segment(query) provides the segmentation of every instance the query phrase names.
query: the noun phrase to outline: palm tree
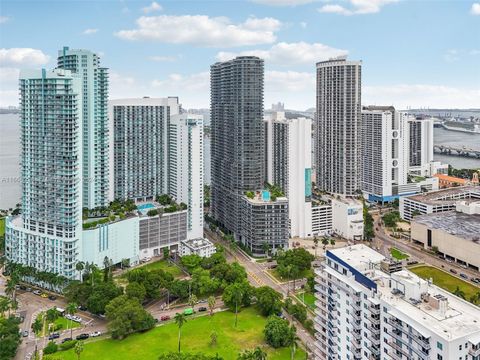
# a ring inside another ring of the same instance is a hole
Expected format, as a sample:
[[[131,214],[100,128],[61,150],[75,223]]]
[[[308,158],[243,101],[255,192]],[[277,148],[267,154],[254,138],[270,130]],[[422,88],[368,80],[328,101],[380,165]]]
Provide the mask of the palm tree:
[[[66,313],[72,316],[77,312],[77,308],[78,308],[77,304],[74,302],[70,302],[72,303],[68,303],[66,309]],[[73,328],[71,325],[71,323],[72,321],[70,317],[69,323],[71,332],[71,336],[69,337],[74,338],[72,337],[73,333]],[[68,331],[68,328],[67,329]]]
[[[48,310],[47,309],[46,316],[45,314],[46,319],[49,323],[49,331],[50,329],[50,325],[53,325],[55,321],[59,316],[59,312],[55,309],[57,308],[52,308]]]
[[[209,296],[208,301],[208,305],[210,313],[210,316],[213,316],[213,311],[215,307],[216,303],[216,298],[213,296]]]
[[[315,247],[315,259],[317,256],[317,249],[319,241],[316,235],[315,235],[313,239],[313,240]]]
[[[267,359],[267,355],[261,348],[257,346],[254,350],[246,350],[239,354],[237,358],[237,360],[265,360]]]
[[[7,281],[5,289],[5,293],[11,297],[13,303],[17,302],[16,301],[16,288],[19,282],[19,275],[17,271],[13,271],[15,272],[12,272],[10,277]]]
[[[330,238],[330,245],[333,246],[334,246],[336,242],[334,238]]]
[[[290,343],[291,351],[291,360],[293,360],[298,346],[297,342],[299,339],[296,334],[296,331],[294,327],[292,326],[288,335],[288,342]]]
[[[325,250],[327,245],[329,244],[329,240],[328,237],[323,237],[322,239],[323,249]]]
[[[181,350],[181,329],[185,322],[186,323],[187,321],[186,316],[182,313],[176,313],[174,320],[177,325],[179,330],[178,335],[178,350],[179,354]]]
[[[91,281],[92,288],[94,285],[94,278],[96,274],[99,269],[97,265],[93,263],[89,265]]]
[[[197,304],[198,300],[197,296],[194,294],[192,294],[189,296],[188,303],[192,308],[194,311],[194,306]]]
[[[10,310],[11,304],[11,300],[6,297],[1,296],[0,299],[0,311],[1,317],[4,317],[5,312]]]
[[[241,302],[244,295],[243,289],[242,288],[239,284],[235,284],[232,289],[232,298],[235,303],[235,328],[237,327],[238,319],[238,306]]]
[[[465,299],[465,295],[464,291],[462,291],[459,287],[458,285],[453,293],[455,295],[463,299]]]
[[[77,356],[77,360],[80,360],[80,355],[83,351],[84,350],[83,346],[83,342],[79,341],[75,344],[74,351]]]
[[[43,326],[42,321],[40,318],[41,317],[37,317],[34,322],[33,322],[31,326],[33,331],[35,334],[39,334],[41,331]]]
[[[85,269],[85,263],[82,261],[78,261],[75,266],[77,271],[79,272],[81,282],[83,282],[83,278],[82,274],[84,269]]]

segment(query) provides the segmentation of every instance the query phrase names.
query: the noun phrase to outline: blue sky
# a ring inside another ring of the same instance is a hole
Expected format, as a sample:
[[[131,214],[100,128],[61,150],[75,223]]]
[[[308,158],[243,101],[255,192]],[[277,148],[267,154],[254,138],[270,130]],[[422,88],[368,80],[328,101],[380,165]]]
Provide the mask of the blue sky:
[[[112,0],[84,1],[42,1],[2,0],[0,7],[0,106],[17,105],[17,81],[19,68],[53,68],[58,50],[65,44],[73,48],[88,48],[101,54],[102,62],[111,72],[111,98],[146,96],[178,96],[186,108],[209,106],[209,66],[216,61],[228,59],[238,54],[256,54],[266,59],[265,106],[281,100],[288,108],[305,109],[315,105],[315,62],[346,53],[350,59],[363,60],[363,104],[392,104],[398,107],[480,107],[480,2],[465,0],[438,1],[384,0],[268,0],[236,1],[128,1]]]

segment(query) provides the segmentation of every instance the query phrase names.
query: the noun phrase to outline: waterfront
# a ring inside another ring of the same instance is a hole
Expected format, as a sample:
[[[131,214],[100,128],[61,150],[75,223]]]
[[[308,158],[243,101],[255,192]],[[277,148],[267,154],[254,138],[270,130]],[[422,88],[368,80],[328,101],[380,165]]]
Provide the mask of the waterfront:
[[[16,203],[20,202],[21,193],[20,184],[20,137],[19,118],[17,114],[0,114],[0,132],[1,136],[0,147],[0,209],[14,207]],[[440,128],[434,128],[434,140],[435,144],[443,145],[464,146],[480,150],[480,135],[451,131]],[[434,154],[435,159],[451,165],[456,168],[480,168],[480,159],[466,158],[455,156],[447,156],[438,154]],[[210,137],[205,136],[204,143],[204,159],[205,183],[210,184]]]

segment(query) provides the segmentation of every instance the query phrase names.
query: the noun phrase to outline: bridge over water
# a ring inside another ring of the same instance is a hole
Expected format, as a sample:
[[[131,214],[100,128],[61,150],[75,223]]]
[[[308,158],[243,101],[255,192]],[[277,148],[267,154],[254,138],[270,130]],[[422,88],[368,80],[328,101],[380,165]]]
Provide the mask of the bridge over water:
[[[434,152],[439,153],[445,155],[457,156],[466,157],[476,158],[480,159],[480,150],[471,149],[466,147],[459,147],[440,145],[434,145]]]

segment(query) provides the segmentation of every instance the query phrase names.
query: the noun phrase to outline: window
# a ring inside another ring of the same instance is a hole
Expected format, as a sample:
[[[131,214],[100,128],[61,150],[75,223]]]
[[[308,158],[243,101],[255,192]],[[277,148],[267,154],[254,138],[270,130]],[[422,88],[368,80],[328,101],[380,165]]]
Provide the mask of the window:
[[[439,354],[437,354],[437,360],[443,360],[443,356]]]
[[[443,344],[437,341],[437,348],[441,350],[443,350]]]
[[[461,352],[462,348],[462,345],[459,345],[459,349]]]

